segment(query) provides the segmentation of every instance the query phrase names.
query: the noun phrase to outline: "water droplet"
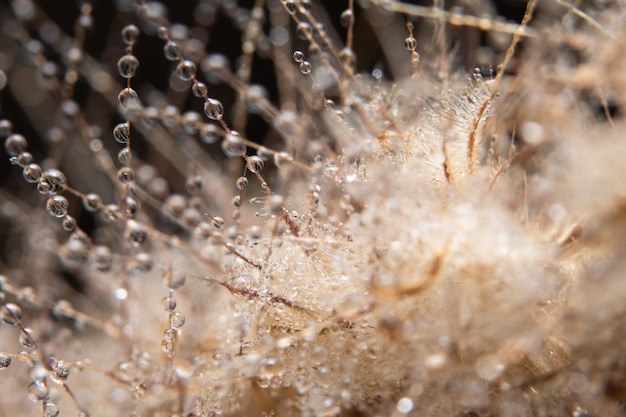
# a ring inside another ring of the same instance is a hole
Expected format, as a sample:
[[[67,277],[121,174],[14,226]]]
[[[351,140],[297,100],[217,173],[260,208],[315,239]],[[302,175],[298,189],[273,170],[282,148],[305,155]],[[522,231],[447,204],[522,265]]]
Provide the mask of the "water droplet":
[[[311,73],[311,65],[309,61],[304,61],[300,63],[299,67],[300,71],[302,74],[307,75]]]
[[[125,88],[118,94],[118,101],[122,109],[126,110],[138,107],[140,102],[139,97],[137,93],[134,89],[130,88]]]
[[[126,227],[125,235],[128,242],[134,247],[138,247],[147,240],[147,232],[143,226],[139,223],[133,220],[128,220]]]
[[[179,78],[185,81],[190,80],[195,77],[197,71],[196,66],[193,62],[188,60],[184,60],[178,64],[176,71]]]
[[[201,176],[199,175],[191,175],[186,179],[185,184],[185,186],[188,192],[192,195],[197,194],[201,191],[203,184],[203,180]]]
[[[130,78],[134,76],[139,66],[139,61],[134,55],[128,54],[120,58],[117,64],[119,73],[122,77],[126,78]]]
[[[19,134],[13,134],[9,136],[5,139],[4,147],[7,153],[11,156],[17,156],[21,153],[26,151],[28,144],[26,139],[23,135]]]
[[[76,220],[72,217],[68,215],[66,215],[63,220],[62,222],[62,226],[65,231],[71,232],[75,230],[76,226]]]
[[[175,312],[170,313],[169,319],[171,328],[176,329],[183,327],[185,323],[185,317],[183,313],[177,311],[173,311]]]
[[[161,303],[160,303],[162,308],[166,311],[170,312],[176,309],[177,303],[175,299],[171,296],[167,296],[162,298]]]
[[[346,9],[341,13],[340,20],[342,26],[347,28],[348,27],[353,24],[354,20],[354,14],[352,10],[353,9]]]
[[[339,51],[339,57],[346,66],[352,69],[356,66],[357,58],[356,60],[356,55],[352,49],[347,47],[346,47]]]
[[[269,387],[271,384],[271,378],[266,376],[262,377],[258,377],[260,378],[257,380],[259,387],[264,388],[264,389]]]
[[[282,167],[288,163],[293,161],[293,158],[288,153],[284,152],[279,152],[274,155],[274,161],[275,165],[279,168]]]
[[[179,377],[183,379],[187,379],[192,376],[194,371],[194,367],[192,363],[189,361],[185,359],[179,359],[176,364],[176,373]]]
[[[224,138],[221,145],[222,149],[226,155],[226,156],[231,157],[240,156],[246,153],[246,147],[241,138],[238,132],[231,130]]]
[[[296,14],[297,10],[297,6],[295,0],[283,0],[283,3],[288,13],[293,15]]]
[[[215,125],[211,124],[203,124],[199,132],[200,139],[205,143],[210,144],[216,143],[219,137],[218,129]]]
[[[171,354],[174,350],[174,345],[175,347],[173,340],[165,338],[164,338],[161,343],[161,348],[163,352],[167,354]]]
[[[23,348],[31,349],[35,347],[35,343],[32,337],[32,329],[28,328],[24,328],[20,333],[18,337],[18,341]]]
[[[264,162],[260,157],[256,156],[252,156],[248,157],[246,162],[246,166],[249,171],[253,173],[258,173],[262,170],[264,166]]]
[[[174,61],[179,60],[182,55],[182,49],[178,43],[171,41],[169,41],[165,44],[164,49],[164,54],[167,60]]]
[[[417,45],[417,41],[415,37],[410,36],[405,39],[405,48],[410,51],[414,51],[416,49]]]
[[[224,223],[225,225],[224,219],[220,217],[212,217],[211,219],[211,223],[214,229],[218,230],[222,230],[224,227]]]
[[[117,157],[118,161],[122,164],[127,166],[130,162],[132,158],[132,151],[128,148],[124,148],[118,152]]]
[[[121,32],[123,42],[128,45],[134,45],[136,42],[140,33],[140,32],[137,26],[131,24],[124,27]]]
[[[312,38],[313,32],[313,30],[310,24],[302,21],[297,24],[296,29],[296,34],[300,39],[305,40]]]
[[[28,395],[30,400],[34,402],[42,401],[47,399],[48,395],[48,388],[44,380],[37,380],[28,385]]]
[[[91,193],[84,196],[83,201],[83,205],[85,209],[86,210],[90,212],[94,212],[98,210],[98,208],[102,205],[102,201],[99,195],[98,195],[94,193]]]
[[[133,396],[136,399],[140,399],[144,397],[147,390],[147,386],[145,383],[141,383],[136,386],[134,391]]]
[[[300,0],[299,5],[299,9],[301,13],[305,14],[309,13],[312,7],[312,1],[310,0]]]
[[[29,183],[37,183],[39,179],[40,179],[42,174],[42,170],[40,166],[36,164],[30,164],[23,168],[23,176],[25,180]]]
[[[70,372],[70,367],[62,360],[57,361],[50,374],[50,378],[57,384],[63,384],[68,379]]]
[[[113,135],[115,139],[118,143],[124,144],[127,143],[130,135],[129,127],[127,123],[123,122],[116,125],[113,131]]]
[[[61,218],[66,215],[69,204],[66,198],[60,195],[55,195],[50,197],[47,201],[46,206],[47,212],[52,216],[57,218]]]
[[[168,328],[164,330],[163,335],[164,335],[164,339],[169,340],[173,340],[176,338],[177,332],[176,330],[171,328]]]
[[[220,101],[212,98],[208,98],[205,102],[204,107],[204,111],[207,117],[212,120],[218,120],[222,119],[224,112],[224,107]]]
[[[195,96],[200,98],[207,97],[208,93],[208,89],[206,85],[203,83],[196,80],[193,84],[192,87],[192,92]]]
[[[242,176],[237,179],[236,184],[237,189],[242,190],[248,187],[248,179],[244,176]]]
[[[297,63],[302,63],[304,60],[304,54],[302,51],[298,50],[297,50],[293,52],[293,60]]]
[[[67,185],[67,180],[64,174],[60,171],[56,169],[46,169],[40,179],[40,183],[42,187],[46,189],[46,193],[53,195],[59,193],[65,189]]]
[[[118,170],[117,177],[121,184],[127,184],[133,181],[134,177],[134,173],[132,169],[128,167],[124,167],[119,170],[119,172]]]
[[[60,409],[58,405],[54,402],[46,402],[44,408],[43,417],[56,417],[60,414]]]
[[[4,352],[0,352],[0,370],[7,368],[11,365],[12,361],[12,356],[9,354]]]
[[[11,133],[13,129],[13,125],[12,122],[6,119],[1,119],[0,122],[0,138],[4,138],[8,137]]]

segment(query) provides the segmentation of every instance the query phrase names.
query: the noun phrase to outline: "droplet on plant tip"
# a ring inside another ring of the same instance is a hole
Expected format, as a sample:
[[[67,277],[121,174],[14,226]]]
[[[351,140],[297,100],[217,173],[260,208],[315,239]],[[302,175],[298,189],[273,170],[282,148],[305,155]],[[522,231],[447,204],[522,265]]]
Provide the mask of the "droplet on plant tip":
[[[28,385],[28,396],[31,401],[36,402],[42,401],[47,399],[48,395],[48,388],[44,380],[37,380]]]
[[[35,347],[35,343],[32,337],[32,330],[29,328],[24,328],[20,333],[18,337],[18,341],[23,348],[31,349]]]
[[[341,13],[340,20],[342,26],[347,28],[348,27],[352,24],[353,24],[354,18],[354,14],[352,9],[346,9]]]
[[[177,74],[179,78],[185,81],[191,80],[196,74],[196,66],[193,62],[188,60],[185,60],[177,65]]]
[[[414,51],[416,49],[417,45],[417,41],[415,37],[410,36],[405,39],[405,48],[410,51]]]
[[[134,89],[130,88],[125,88],[118,94],[118,101],[122,109],[126,110],[138,107],[139,105],[139,97],[137,93]]]
[[[122,77],[126,78],[130,78],[134,76],[139,66],[139,61],[134,55],[128,54],[120,58],[117,64],[119,73]]]
[[[22,312],[21,308],[17,305],[13,303],[8,303],[1,307],[0,306],[1,311],[0,316],[3,322],[10,325],[16,325],[22,317]]]
[[[57,417],[60,413],[60,409],[58,405],[54,402],[46,402],[44,408],[43,417]]]
[[[127,45],[134,45],[136,42],[139,36],[140,32],[137,26],[131,24],[124,27],[121,32],[123,42]]]
[[[248,170],[253,173],[258,173],[262,170],[264,166],[264,162],[260,157],[256,156],[251,156],[247,158],[246,165]]]
[[[28,144],[27,140],[23,135],[19,134],[12,134],[6,138],[4,144],[5,149],[7,153],[11,156],[17,156],[21,153],[26,151]]]
[[[36,164],[28,164],[23,170],[23,176],[25,180],[29,183],[36,183],[40,179],[42,172],[42,170],[40,166]]]
[[[293,59],[296,63],[300,63],[304,61],[304,54],[302,51],[298,50],[297,50],[293,52]]]
[[[248,180],[246,177],[242,176],[237,179],[236,184],[237,189],[242,190],[248,187]]]
[[[127,167],[123,167],[119,171],[118,170],[117,177],[121,184],[127,184],[133,181],[134,177],[134,173],[132,169]]]
[[[204,107],[204,111],[206,115],[209,119],[215,120],[219,120],[223,117],[224,111],[224,107],[220,101],[212,98],[208,98],[205,102]]]
[[[299,67],[300,71],[302,74],[307,75],[311,73],[311,65],[309,61],[304,61],[300,63]]]
[[[297,6],[295,0],[283,0],[283,3],[288,13],[293,15],[296,14],[297,10]]]
[[[47,201],[46,206],[47,212],[52,216],[57,218],[61,218],[66,215],[69,204],[66,198],[60,195],[55,195],[50,197]]]
[[[160,303],[162,308],[166,311],[170,312],[176,309],[177,304],[176,300],[172,297],[171,296],[167,296],[162,298],[161,303]]]
[[[183,327],[185,323],[185,317],[182,312],[175,311],[171,313],[170,314],[169,319],[171,328],[176,329]]]
[[[113,130],[113,135],[115,139],[118,143],[124,144],[127,143],[130,136],[130,132],[129,130],[128,123],[125,122],[117,124]]]
[[[12,361],[12,358],[10,354],[4,352],[0,352],[0,370],[3,369],[7,368],[11,365]]]
[[[102,205],[102,201],[99,195],[94,193],[90,193],[90,194],[85,195],[83,199],[83,205],[85,209],[86,210],[90,212],[94,212],[98,210],[98,208]]]
[[[230,157],[234,157],[243,155],[246,151],[246,147],[241,138],[238,132],[232,130],[225,136],[222,142],[221,146],[226,156]]]

